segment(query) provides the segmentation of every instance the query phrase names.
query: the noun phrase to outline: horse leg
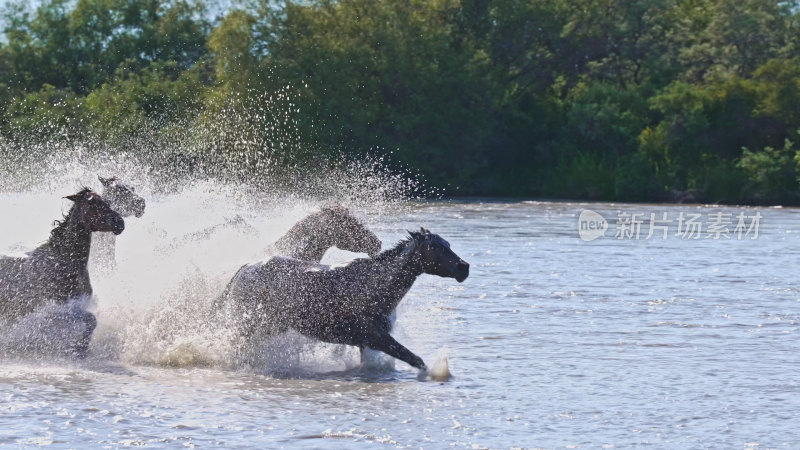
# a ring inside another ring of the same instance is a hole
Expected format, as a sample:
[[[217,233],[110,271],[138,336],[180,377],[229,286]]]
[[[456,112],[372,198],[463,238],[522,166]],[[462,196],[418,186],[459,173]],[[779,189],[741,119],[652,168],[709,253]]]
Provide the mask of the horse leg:
[[[395,313],[393,312],[388,316],[381,316],[375,317],[373,322],[373,326],[383,334],[389,334],[392,328],[394,321],[395,317]],[[369,347],[363,345],[359,345],[360,353],[360,360],[362,366],[366,363],[366,356],[365,352]],[[374,348],[373,348],[373,350],[379,350]]]
[[[388,332],[376,329],[372,336],[368,339],[367,346],[375,350],[381,351],[397,359],[399,359],[416,368],[423,371],[427,371],[427,368],[423,360],[394,339]]]
[[[85,358],[88,354],[88,348],[94,331],[97,325],[97,320],[94,314],[82,310],[74,311],[74,316],[72,319],[78,324],[83,326],[82,332],[75,342],[70,347],[71,351],[79,358]]]
[[[392,311],[389,315],[385,317],[386,325],[385,324],[386,328],[387,331],[391,331],[396,321],[397,316],[396,311]]]

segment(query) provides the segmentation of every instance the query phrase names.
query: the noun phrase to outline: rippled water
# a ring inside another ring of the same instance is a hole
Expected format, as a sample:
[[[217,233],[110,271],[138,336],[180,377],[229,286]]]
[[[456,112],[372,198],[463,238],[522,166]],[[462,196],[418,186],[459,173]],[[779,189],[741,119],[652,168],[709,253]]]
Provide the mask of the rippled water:
[[[482,201],[425,203],[367,212],[370,225],[388,246],[409,229],[425,226],[449,240],[454,251],[471,263],[471,276],[463,283],[423,275],[400,306],[394,336],[430,364],[447,356],[453,378],[446,382],[419,382],[412,367],[383,359],[360,368],[356,352],[287,335],[267,344],[263,366],[233,367],[225,362],[225,347],[196,329],[190,317],[169,313],[210,296],[236,268],[316,206],[312,204],[277,204],[243,214],[259,233],[231,232],[179,245],[177,238],[221,221],[238,207],[196,192],[188,196],[164,196],[150,200],[145,218],[131,220],[119,240],[117,272],[95,276],[99,325],[88,361],[74,361],[32,356],[4,359],[0,368],[0,442],[14,444],[119,445],[350,448],[380,445],[403,447],[522,447],[569,448],[628,447],[651,443],[660,448],[796,448],[800,441],[800,335],[800,290],[794,278],[800,245],[800,210],[720,208],[735,215],[762,213],[758,240],[684,240],[671,234],[667,239],[615,240],[611,229],[605,237],[585,243],[577,235],[578,214],[589,207],[613,223],[621,212],[713,213],[717,207]],[[43,195],[0,195],[0,248],[18,249],[42,239],[61,204]],[[331,251],[325,261],[344,261],[354,255]],[[20,207],[37,201],[47,207]],[[175,318],[159,323],[159,315]]]

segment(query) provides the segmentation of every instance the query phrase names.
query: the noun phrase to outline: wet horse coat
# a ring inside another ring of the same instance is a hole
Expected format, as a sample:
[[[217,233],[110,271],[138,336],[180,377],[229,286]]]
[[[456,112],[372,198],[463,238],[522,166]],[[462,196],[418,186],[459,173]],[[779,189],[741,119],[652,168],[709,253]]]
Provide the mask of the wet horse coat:
[[[240,271],[228,286],[226,309],[231,318],[241,324],[243,336],[247,337],[260,329],[271,334],[283,332],[291,328],[307,336],[327,342],[350,345],[382,351],[421,370],[427,369],[422,360],[390,336],[389,316],[409,290],[419,275],[424,273],[453,278],[460,282],[467,278],[470,266],[449,249],[449,243],[440,237],[424,230],[419,233],[412,233],[409,239],[373,258],[359,259],[345,265],[333,267],[285,257],[275,257],[263,262],[249,265],[244,277]]]

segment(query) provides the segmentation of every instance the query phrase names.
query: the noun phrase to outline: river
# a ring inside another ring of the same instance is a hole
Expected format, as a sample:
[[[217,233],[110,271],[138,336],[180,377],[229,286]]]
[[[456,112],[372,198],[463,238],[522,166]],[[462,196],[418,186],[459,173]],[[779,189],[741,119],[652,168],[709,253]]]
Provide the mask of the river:
[[[207,187],[169,195],[152,195],[144,218],[130,220],[117,241],[117,269],[110,273],[92,272],[99,324],[86,361],[35,354],[5,356],[0,361],[0,444],[70,447],[113,447],[131,445],[245,448],[353,448],[382,446],[425,448],[624,448],[649,445],[659,448],[796,448],[800,441],[800,289],[794,278],[800,250],[800,213],[797,209],[480,200],[396,203],[359,212],[388,247],[422,225],[450,241],[452,249],[471,264],[471,276],[463,282],[423,275],[400,306],[393,336],[430,364],[447,360],[452,377],[446,381],[419,381],[413,367],[378,356],[363,368],[354,349],[315,343],[291,333],[265,343],[261,360],[247,367],[229,365],[223,336],[208,335],[191,313],[194,304],[210,299],[242,262],[259,258],[259,251],[319,205],[312,202],[240,202]],[[0,194],[0,249],[20,252],[42,241],[66,204],[53,194]],[[589,242],[580,239],[578,218],[585,209],[595,211],[609,225],[605,235]],[[221,222],[239,213],[254,229],[222,231],[204,239],[181,241],[181,237]],[[697,236],[678,235],[677,218],[698,213],[704,229]],[[716,213],[730,214],[728,239],[705,232]],[[647,237],[649,213],[672,220],[666,233]],[[619,232],[628,216],[644,218],[640,236]],[[758,226],[740,239],[733,232],[739,214]],[[356,255],[331,249],[325,262],[344,262]]]

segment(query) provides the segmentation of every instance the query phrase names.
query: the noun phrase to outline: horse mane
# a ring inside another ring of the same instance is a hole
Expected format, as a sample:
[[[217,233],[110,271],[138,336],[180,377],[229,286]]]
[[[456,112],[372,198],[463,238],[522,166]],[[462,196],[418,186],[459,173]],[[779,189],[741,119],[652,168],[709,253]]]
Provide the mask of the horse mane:
[[[64,233],[68,219],[74,211],[78,203],[73,203],[68,212],[65,214],[62,213],[62,220],[54,220],[53,224],[54,228],[50,231],[50,242],[56,240]],[[81,190],[75,194],[82,197],[89,193],[93,192],[92,189],[85,186],[82,186]]]
[[[82,196],[89,193],[93,192],[94,191],[90,188],[86,186],[81,186],[80,191],[73,195],[80,195]]]
[[[383,251],[374,257],[358,258],[351,261],[341,266],[336,266],[340,268],[347,268],[352,269],[358,267],[370,266],[392,260],[400,256],[408,247],[414,243],[414,237],[408,237],[397,242],[394,247]]]
[[[416,232],[409,232],[409,237],[402,239],[395,244],[395,246],[382,252],[373,258],[367,258],[373,261],[384,261],[388,259],[392,259],[399,256],[411,245],[415,244],[421,238],[425,236]]]
[[[394,258],[400,255],[411,242],[411,239],[404,239],[397,242],[394,247],[383,251],[375,257],[371,258],[366,258],[374,261],[383,261]]]

